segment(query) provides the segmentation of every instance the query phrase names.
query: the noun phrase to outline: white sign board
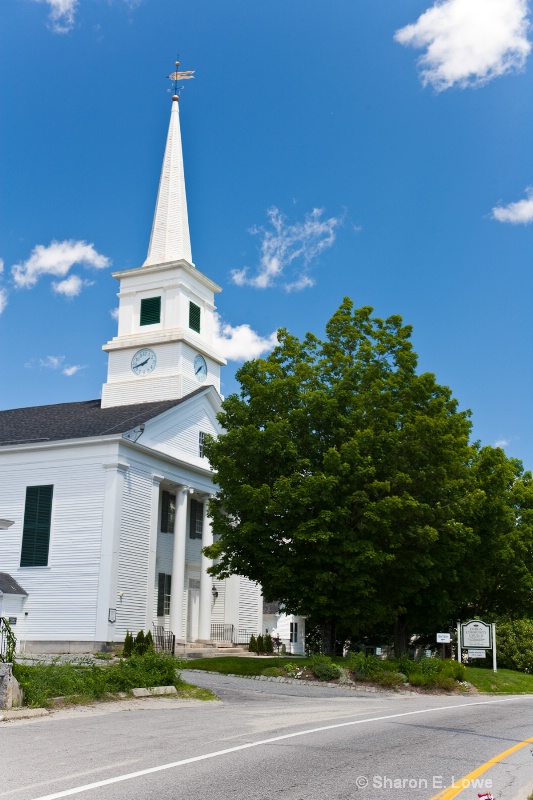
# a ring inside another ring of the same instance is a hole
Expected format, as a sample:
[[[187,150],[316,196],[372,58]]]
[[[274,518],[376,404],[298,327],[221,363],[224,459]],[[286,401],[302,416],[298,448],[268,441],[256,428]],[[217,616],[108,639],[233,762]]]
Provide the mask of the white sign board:
[[[375,655],[382,655],[382,648],[380,647],[376,647],[375,650]]]
[[[436,639],[437,643],[442,643],[446,644],[451,642],[451,634],[449,633],[437,633],[436,635]]]
[[[479,620],[470,620],[469,622],[461,624],[461,648],[483,648],[492,649],[492,634],[491,625]]]
[[[483,658],[483,660],[486,656],[486,650],[484,649],[469,649],[468,652],[468,657],[471,658]]]

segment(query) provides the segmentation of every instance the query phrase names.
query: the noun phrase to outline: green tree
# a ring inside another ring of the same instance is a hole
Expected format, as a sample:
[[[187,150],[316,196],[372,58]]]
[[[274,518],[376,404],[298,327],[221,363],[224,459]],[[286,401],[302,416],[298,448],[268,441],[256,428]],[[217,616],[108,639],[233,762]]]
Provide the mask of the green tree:
[[[354,634],[380,622],[396,623],[397,653],[405,647],[410,609],[430,598],[436,617],[453,611],[461,563],[477,539],[469,524],[477,497],[470,474],[475,450],[469,445],[470,425],[468,412],[460,411],[448,388],[437,384],[432,373],[416,374],[417,358],[410,342],[411,329],[396,315],[384,320],[372,316],[372,308],[355,309],[347,298],[327,325],[324,342],[309,334],[301,341],[284,330],[278,332],[279,345],[268,358],[246,362],[237,373],[242,391],[225,399],[219,419],[226,432],[205,446],[219,490],[209,509],[219,540],[205,551],[217,561],[211,572],[221,578],[237,572],[261,583],[266,600],[280,600],[288,612],[306,615],[322,626],[323,652],[331,652],[338,627]]]

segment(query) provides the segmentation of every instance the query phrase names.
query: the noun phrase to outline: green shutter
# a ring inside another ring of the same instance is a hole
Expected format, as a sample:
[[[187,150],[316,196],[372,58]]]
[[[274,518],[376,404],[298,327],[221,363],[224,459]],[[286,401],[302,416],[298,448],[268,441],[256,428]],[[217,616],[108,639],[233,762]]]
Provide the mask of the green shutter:
[[[162,505],[161,518],[161,532],[168,532],[169,514],[169,494],[167,491],[163,491],[162,494],[161,507]]]
[[[203,503],[197,501],[191,498],[190,504],[189,525],[189,537],[192,539],[202,539],[203,517]]]
[[[26,497],[20,567],[47,566],[48,561],[52,504],[53,486],[26,487]]]
[[[191,301],[189,304],[189,327],[198,333],[200,333],[200,307],[195,304]]]
[[[141,299],[140,326],[156,324],[160,322],[161,312],[161,296],[148,298]]]
[[[165,587],[165,583],[166,575],[163,573],[158,573],[158,586],[157,609],[157,616],[160,617],[164,616],[164,607]]]

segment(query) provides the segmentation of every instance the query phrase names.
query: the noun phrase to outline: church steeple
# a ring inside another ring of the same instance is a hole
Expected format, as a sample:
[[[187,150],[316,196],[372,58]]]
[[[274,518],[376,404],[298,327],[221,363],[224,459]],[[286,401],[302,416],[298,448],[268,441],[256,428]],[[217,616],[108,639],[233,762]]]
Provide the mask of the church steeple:
[[[177,81],[193,78],[193,71],[175,72],[169,76],[174,82],[174,91],[170,121],[152,229],[147,257],[143,267],[172,261],[185,260],[192,265],[192,259],[187,209],[179,113],[179,101],[177,91]],[[180,65],[176,60],[176,69]]]
[[[118,335],[102,347],[109,354],[108,377],[102,392],[102,407],[181,398],[196,390],[203,384],[220,388],[220,367],[226,363],[218,350],[214,297],[222,288],[196,269],[192,261],[187,213],[177,91],[177,82],[192,77],[192,72],[175,72],[170,77],[175,83],[170,122],[148,254],[142,267],[113,273],[120,282],[118,325]]]

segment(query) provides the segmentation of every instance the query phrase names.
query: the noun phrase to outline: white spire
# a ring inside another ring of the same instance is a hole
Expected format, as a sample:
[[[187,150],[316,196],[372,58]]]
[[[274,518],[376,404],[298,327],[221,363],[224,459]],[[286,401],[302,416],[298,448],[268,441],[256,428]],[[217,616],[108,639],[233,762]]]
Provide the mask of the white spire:
[[[192,264],[192,260],[187,209],[179,116],[178,97],[174,94],[167,140],[147,258],[142,266],[150,266],[171,261],[184,260]]]

